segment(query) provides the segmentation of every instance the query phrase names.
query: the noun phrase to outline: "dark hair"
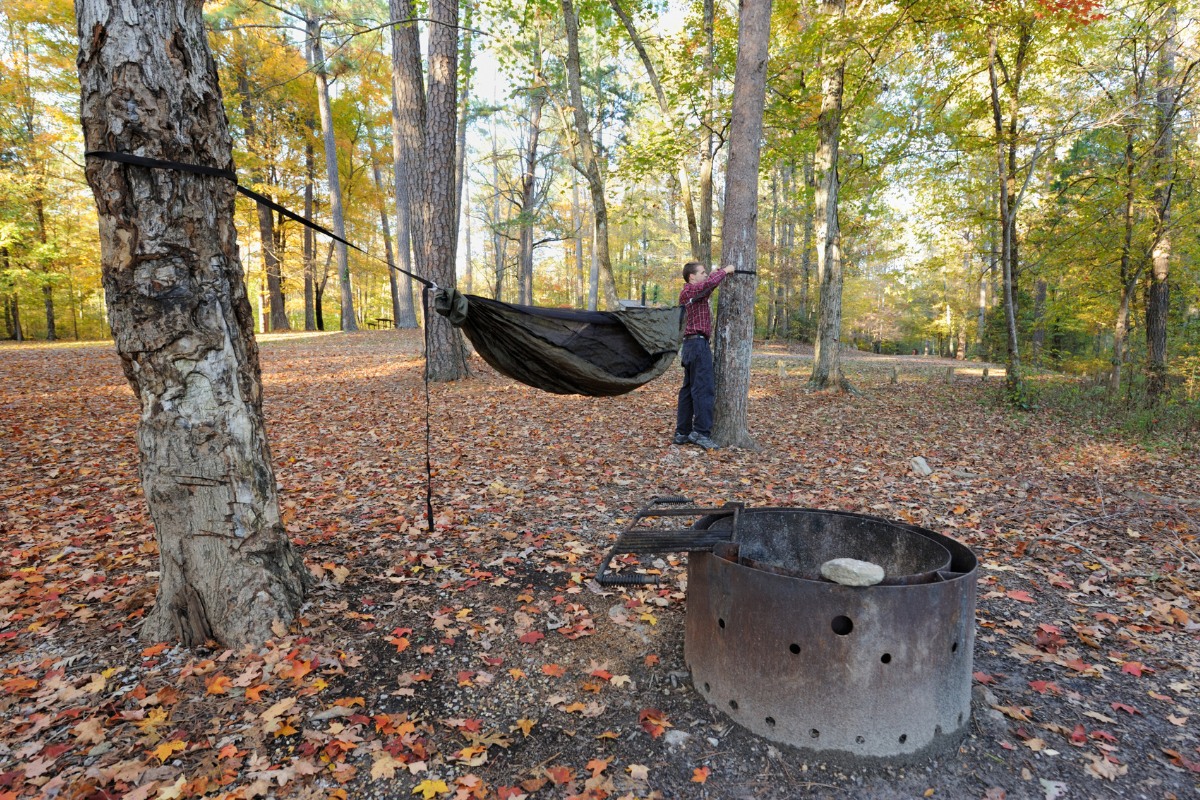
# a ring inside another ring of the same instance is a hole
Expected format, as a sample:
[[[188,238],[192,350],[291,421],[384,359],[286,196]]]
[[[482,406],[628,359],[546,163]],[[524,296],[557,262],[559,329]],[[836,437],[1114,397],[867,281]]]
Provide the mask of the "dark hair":
[[[702,272],[704,270],[704,266],[700,262],[694,261],[688,261],[683,266],[682,274],[685,284],[689,281],[690,277],[698,272]]]

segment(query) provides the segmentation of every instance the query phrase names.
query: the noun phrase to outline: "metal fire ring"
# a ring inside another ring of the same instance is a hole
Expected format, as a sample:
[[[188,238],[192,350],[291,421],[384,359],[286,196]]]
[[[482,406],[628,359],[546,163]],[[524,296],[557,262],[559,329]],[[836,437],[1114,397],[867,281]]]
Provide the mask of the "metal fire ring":
[[[697,690],[715,707],[755,734],[836,760],[912,760],[957,745],[969,721],[976,590],[976,558],[966,546],[929,530],[853,513],[791,508],[741,509],[737,513],[703,516],[693,528],[711,534],[711,551],[689,554],[685,654]],[[819,578],[819,564],[836,557],[853,557],[884,566],[886,583],[866,588],[837,585]]]

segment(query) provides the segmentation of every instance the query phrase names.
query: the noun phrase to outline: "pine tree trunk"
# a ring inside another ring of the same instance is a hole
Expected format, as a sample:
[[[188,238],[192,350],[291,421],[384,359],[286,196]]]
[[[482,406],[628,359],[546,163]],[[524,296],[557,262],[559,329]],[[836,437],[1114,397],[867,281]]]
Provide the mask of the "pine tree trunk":
[[[736,270],[756,271],[757,257],[758,180],[772,1],[768,0],[743,0],[739,22],[738,49],[731,114],[729,159],[727,164],[721,264],[734,266]],[[714,335],[714,367],[716,390],[712,438],[722,446],[756,447],[748,431],[749,388],[754,326],[756,275],[733,274],[726,278],[720,291]]]
[[[578,41],[578,21],[572,0],[561,0],[565,21],[568,45],[566,64],[571,102],[575,125],[575,131],[582,157],[582,171],[588,182],[592,200],[594,219],[594,250],[598,264],[600,287],[605,299],[606,306],[610,309],[618,308],[618,294],[610,260],[608,234],[608,216],[603,177],[590,131],[587,112],[583,103],[580,72],[580,59]]]
[[[813,372],[808,387],[818,390],[834,389],[840,391],[851,389],[841,370],[840,347],[843,277],[839,214],[838,208],[840,185],[838,167],[844,86],[845,56],[841,49],[841,35],[834,35],[827,42],[828,51],[822,88],[823,96],[822,106],[817,125],[818,143],[814,166],[816,180],[815,205],[818,298],[818,313]],[[839,25],[845,13],[844,0],[825,0],[822,4],[822,11],[832,18],[834,27]]]
[[[103,278],[112,329],[126,375],[142,407],[137,436],[141,477],[162,557],[157,603],[141,629],[143,641],[180,640],[191,646],[213,639],[230,648],[260,642],[271,636],[272,623],[291,621],[301,605],[307,574],[281,523],[276,485],[263,423],[261,378],[252,317],[237,256],[233,183],[166,170],[151,170],[92,159],[85,170],[98,208]],[[80,0],[76,4],[80,50],[81,115],[87,149],[144,152],[147,156],[233,169],[231,146],[214,63],[208,49],[200,3],[160,3],[147,0]]]
[[[424,259],[423,272],[441,288],[456,287],[457,207],[455,176],[457,125],[458,0],[431,0],[429,7],[430,23],[428,38],[428,88],[423,157],[424,164],[421,202],[427,206],[423,215]],[[427,304],[425,318],[427,330],[426,374],[430,381],[445,382],[468,377],[465,348],[461,333],[439,314],[431,313]]]
[[[455,182],[455,241],[457,242],[459,228],[464,219],[464,186],[466,182],[466,151],[470,104],[470,88],[473,75],[472,22],[475,4],[468,1],[463,12],[463,38],[461,46],[462,55],[460,61],[462,80],[459,90],[458,105]]]

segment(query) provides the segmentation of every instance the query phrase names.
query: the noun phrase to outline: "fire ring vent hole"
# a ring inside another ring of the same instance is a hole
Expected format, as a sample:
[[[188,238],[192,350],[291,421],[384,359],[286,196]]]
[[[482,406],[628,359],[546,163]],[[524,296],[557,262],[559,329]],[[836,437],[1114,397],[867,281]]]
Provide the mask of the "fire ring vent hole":
[[[792,654],[797,655],[800,653],[801,649],[799,645],[795,643],[793,643],[789,646],[789,650]]]
[[[723,618],[719,618],[718,620],[718,624],[720,628],[724,629],[726,627],[726,623],[724,619]],[[957,648],[957,642],[954,647]]]
[[[881,657],[881,663],[885,664],[889,664],[892,659],[891,653],[884,653]]]
[[[860,735],[856,737],[856,743],[861,745],[865,743],[865,738]]]
[[[772,717],[765,717],[765,721],[768,726],[774,727],[776,723],[775,719]]]
[[[706,682],[703,685],[704,690],[706,693],[711,691],[710,683]]]
[[[952,646],[951,651],[952,653],[956,653],[958,649],[959,645],[958,641],[955,641]]]
[[[852,632],[853,628],[853,623],[851,619],[844,615],[839,615],[832,620],[831,626],[834,633],[840,636],[845,636]]]
[[[907,738],[907,734],[901,734],[898,740],[900,744],[904,744],[906,742]]]
[[[736,711],[738,708],[738,704],[736,700],[730,700],[729,705],[731,709]]]
[[[957,717],[957,724],[961,725],[963,720],[963,714],[960,712]]]
[[[814,728],[810,732],[810,737],[814,739],[819,738],[820,734],[819,730]]]

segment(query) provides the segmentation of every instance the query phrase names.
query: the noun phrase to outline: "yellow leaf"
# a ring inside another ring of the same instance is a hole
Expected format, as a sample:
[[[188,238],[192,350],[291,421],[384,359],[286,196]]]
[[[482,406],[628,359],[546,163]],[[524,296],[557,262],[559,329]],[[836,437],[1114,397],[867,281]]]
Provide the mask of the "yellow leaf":
[[[404,766],[403,762],[397,760],[388,751],[379,751],[370,771],[371,777],[376,780],[383,779],[393,779],[395,775],[396,766]]]
[[[513,680],[519,680],[522,678],[526,677],[526,673],[522,670],[518,668],[512,668],[508,671]]]
[[[433,800],[436,796],[441,795],[448,794],[449,790],[447,784],[443,781],[426,779],[419,784],[412,790],[412,794],[421,794],[423,800]]]
[[[161,743],[150,752],[153,756],[159,759],[160,763],[164,763],[168,759],[175,753],[184,750],[187,746],[186,742],[178,740]]]
[[[518,719],[516,723],[516,727],[521,730],[524,736],[528,737],[532,729],[536,723],[534,720],[526,719]]]

